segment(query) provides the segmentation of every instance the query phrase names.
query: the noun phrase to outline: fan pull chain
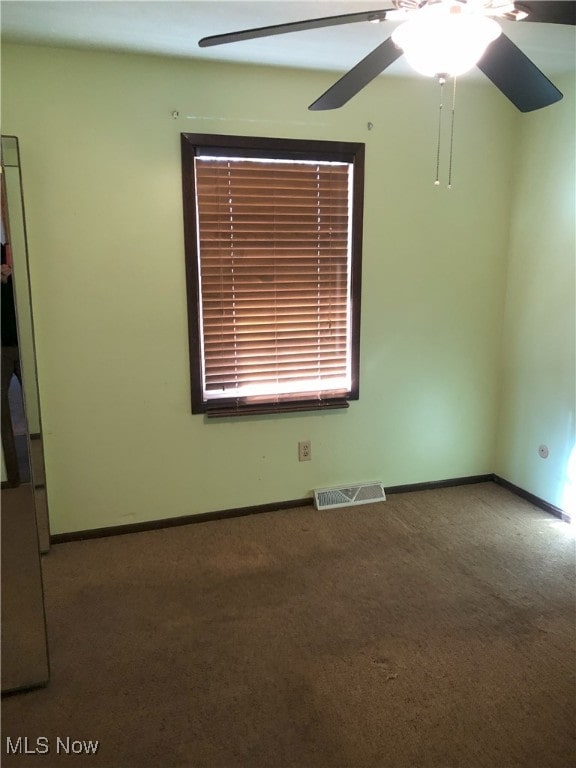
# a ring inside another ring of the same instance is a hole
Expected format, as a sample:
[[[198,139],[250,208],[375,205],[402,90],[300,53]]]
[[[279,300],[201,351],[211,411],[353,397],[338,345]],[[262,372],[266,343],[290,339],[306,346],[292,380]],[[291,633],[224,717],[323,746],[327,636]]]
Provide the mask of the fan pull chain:
[[[438,76],[438,80],[440,87],[440,95],[438,119],[437,155],[436,158],[436,178],[434,184],[437,188],[440,184],[439,175],[441,144],[441,136],[443,100],[445,78],[442,76]]]
[[[452,189],[452,175],[453,153],[454,124],[455,116],[456,83],[456,76],[453,79],[452,105],[451,116],[451,130],[450,139],[449,162],[448,189]]]
[[[440,88],[440,93],[438,119],[438,131],[436,161],[436,177],[434,183],[436,187],[440,187],[440,180],[439,178],[440,172],[441,140],[442,132],[442,118],[444,95],[444,86],[446,82],[446,76],[442,75],[438,75],[438,81]],[[454,77],[453,82],[451,112],[450,138],[449,155],[448,181],[447,188],[451,190],[452,186],[453,152],[455,117],[456,87],[456,77]]]

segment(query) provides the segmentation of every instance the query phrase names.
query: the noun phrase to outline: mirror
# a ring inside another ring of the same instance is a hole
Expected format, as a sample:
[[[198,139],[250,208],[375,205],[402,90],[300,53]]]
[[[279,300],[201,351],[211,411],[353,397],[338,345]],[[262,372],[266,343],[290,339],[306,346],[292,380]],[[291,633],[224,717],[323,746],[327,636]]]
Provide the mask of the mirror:
[[[2,692],[16,691],[47,684],[49,676],[49,670],[40,551],[48,552],[50,540],[40,413],[37,382],[25,215],[18,139],[13,136],[1,136],[1,161],[2,321],[2,418],[1,422],[2,472],[1,502],[2,506],[2,565]]]

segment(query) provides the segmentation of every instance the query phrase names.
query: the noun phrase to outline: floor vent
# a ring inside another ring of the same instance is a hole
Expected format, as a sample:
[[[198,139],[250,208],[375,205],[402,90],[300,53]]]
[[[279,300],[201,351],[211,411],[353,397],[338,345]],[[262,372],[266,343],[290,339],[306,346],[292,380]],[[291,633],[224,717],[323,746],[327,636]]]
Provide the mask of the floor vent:
[[[328,489],[314,490],[314,501],[316,509],[320,510],[371,503],[386,500],[383,484],[379,482],[373,482],[337,487]]]

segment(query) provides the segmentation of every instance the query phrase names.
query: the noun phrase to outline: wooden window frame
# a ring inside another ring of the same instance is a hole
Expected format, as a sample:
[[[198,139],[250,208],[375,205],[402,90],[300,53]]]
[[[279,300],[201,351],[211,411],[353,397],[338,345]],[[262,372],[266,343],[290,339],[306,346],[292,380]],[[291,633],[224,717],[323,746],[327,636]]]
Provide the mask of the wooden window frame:
[[[359,399],[360,308],[365,145],[360,143],[201,134],[181,133],[184,236],[187,290],[192,413],[210,416],[232,416],[314,410],[330,408],[347,408],[350,401]],[[296,398],[271,400],[240,397],[205,399],[203,394],[202,323],[202,311],[199,257],[199,226],[197,218],[197,201],[195,157],[203,154],[231,157],[306,160],[345,162],[353,166],[351,201],[352,207],[350,249],[350,290],[349,294],[350,314],[350,338],[351,385],[344,397],[301,397]]]

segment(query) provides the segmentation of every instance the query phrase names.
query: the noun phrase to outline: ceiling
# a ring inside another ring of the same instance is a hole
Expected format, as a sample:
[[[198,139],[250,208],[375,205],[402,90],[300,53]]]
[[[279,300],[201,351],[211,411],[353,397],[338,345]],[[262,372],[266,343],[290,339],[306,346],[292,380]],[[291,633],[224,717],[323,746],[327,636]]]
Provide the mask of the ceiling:
[[[391,34],[397,24],[386,22],[379,24],[361,23],[290,34],[211,48],[199,48],[197,42],[202,36],[304,19],[391,7],[389,0],[352,0],[258,0],[248,2],[241,0],[2,0],[0,21],[3,42],[13,42],[134,52],[190,58],[321,69],[345,72]],[[548,76],[575,70],[576,35],[574,27],[548,24],[503,22],[504,31],[534,62]],[[387,70],[387,75],[412,74],[403,56]]]

